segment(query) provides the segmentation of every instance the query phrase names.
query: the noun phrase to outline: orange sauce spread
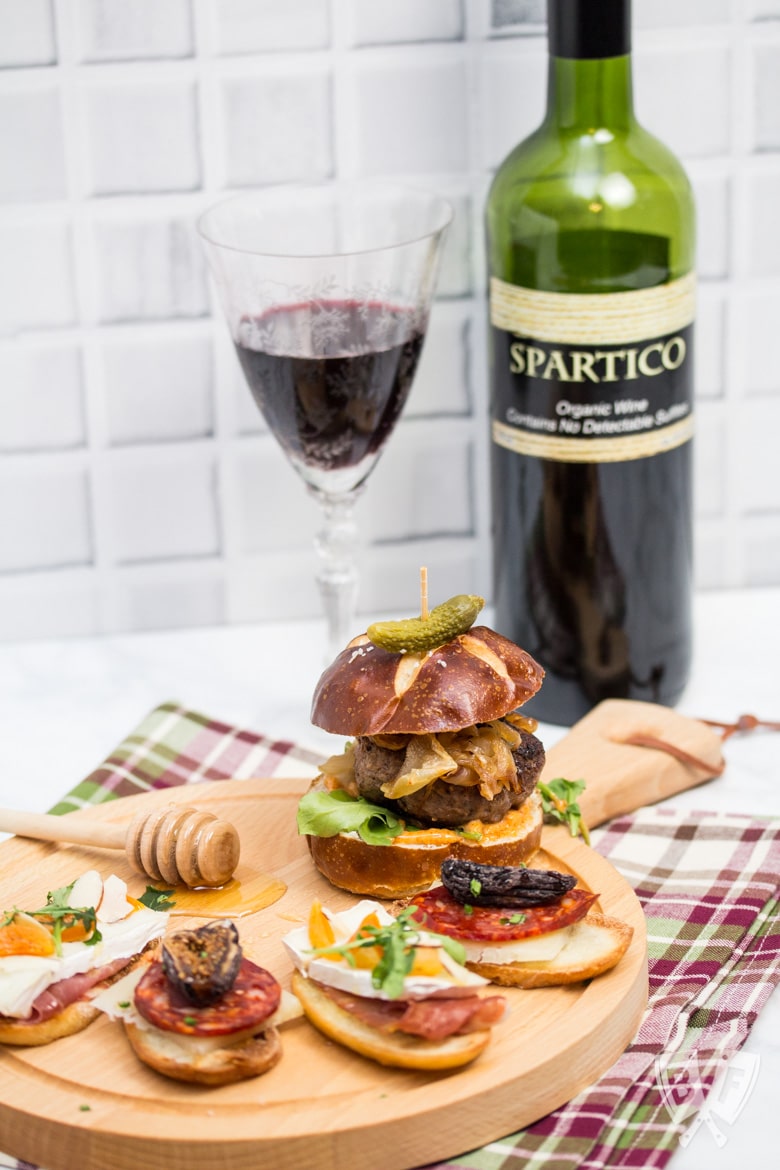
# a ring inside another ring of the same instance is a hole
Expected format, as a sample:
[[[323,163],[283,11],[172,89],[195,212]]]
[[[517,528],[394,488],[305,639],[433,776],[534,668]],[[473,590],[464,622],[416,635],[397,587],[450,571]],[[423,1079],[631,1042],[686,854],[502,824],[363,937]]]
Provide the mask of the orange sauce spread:
[[[491,824],[476,820],[466,823],[460,831],[444,828],[432,828],[407,832],[403,832],[393,839],[392,845],[428,845],[432,846],[447,845],[457,841],[467,845],[472,841],[476,845],[484,845],[513,835],[515,831],[521,831],[524,821],[529,814],[524,805],[518,809],[509,811],[499,823]]]

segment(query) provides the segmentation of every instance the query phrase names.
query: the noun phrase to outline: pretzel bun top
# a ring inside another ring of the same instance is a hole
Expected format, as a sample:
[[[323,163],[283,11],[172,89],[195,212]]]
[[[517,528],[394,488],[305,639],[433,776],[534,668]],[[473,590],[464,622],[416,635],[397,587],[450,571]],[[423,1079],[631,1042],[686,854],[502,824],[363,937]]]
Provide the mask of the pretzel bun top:
[[[500,718],[529,700],[540,688],[545,671],[529,654],[501,635],[484,626],[476,626],[434,650],[417,653],[390,652],[376,645],[364,634],[353,639],[321,676],[314,691],[311,722],[329,732],[354,736],[402,733],[417,734],[451,731]]]

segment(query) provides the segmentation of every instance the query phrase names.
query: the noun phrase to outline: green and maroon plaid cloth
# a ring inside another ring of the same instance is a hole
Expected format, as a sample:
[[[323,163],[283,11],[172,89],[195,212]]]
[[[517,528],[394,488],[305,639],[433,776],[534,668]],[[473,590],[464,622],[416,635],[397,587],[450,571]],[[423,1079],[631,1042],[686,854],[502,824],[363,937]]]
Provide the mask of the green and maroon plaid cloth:
[[[742,1085],[749,1084],[749,1053],[739,1053],[756,1018],[780,978],[780,820],[707,813],[683,814],[652,808],[615,820],[592,835],[595,846],[632,884],[647,915],[650,986],[649,1004],[633,1043],[606,1074],[567,1104],[523,1131],[437,1166],[437,1170],[459,1167],[471,1170],[557,1170],[665,1166],[679,1143],[690,1139],[703,1118],[717,1134],[717,1120],[734,1121],[740,1106],[738,1097],[713,1116],[707,1097],[718,1077],[721,1085],[730,1065],[741,1060]],[[299,775],[315,766],[319,757],[311,752],[167,703],[155,708],[104,763],[53,809],[59,813],[148,790],[193,782],[276,774]],[[30,1170],[29,1164],[0,1156],[0,1166]]]
[[[60,814],[119,798],[205,780],[242,779],[258,776],[314,774],[321,757],[286,741],[273,739],[205,716],[171,701],[154,708],[100,766],[51,809],[52,813]]]

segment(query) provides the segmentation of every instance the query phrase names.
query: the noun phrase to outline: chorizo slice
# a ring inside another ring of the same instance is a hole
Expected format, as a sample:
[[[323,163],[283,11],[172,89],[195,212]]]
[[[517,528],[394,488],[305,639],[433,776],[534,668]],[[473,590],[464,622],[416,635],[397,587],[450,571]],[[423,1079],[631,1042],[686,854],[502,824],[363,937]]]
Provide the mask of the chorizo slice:
[[[133,1003],[142,1017],[160,1029],[185,1035],[204,1036],[221,1036],[244,1030],[260,1024],[277,1010],[281,996],[281,986],[270,972],[243,958],[232,987],[215,1002],[204,1006],[195,1006],[168,980],[160,961],[153,962],[137,985]]]
[[[413,920],[421,927],[456,939],[487,941],[516,941],[552,932],[573,924],[584,917],[598,896],[580,888],[572,889],[554,902],[519,910],[504,908],[462,905],[443,887],[435,887],[411,899],[414,908]]]

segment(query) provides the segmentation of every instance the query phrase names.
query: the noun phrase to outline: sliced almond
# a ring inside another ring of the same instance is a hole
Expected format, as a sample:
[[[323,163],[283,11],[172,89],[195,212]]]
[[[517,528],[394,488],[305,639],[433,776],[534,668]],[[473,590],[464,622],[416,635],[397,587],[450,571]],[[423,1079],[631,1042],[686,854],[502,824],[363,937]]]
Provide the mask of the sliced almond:
[[[104,884],[101,876],[97,870],[88,870],[79,877],[74,883],[68,898],[68,906],[75,908],[97,908],[101,900]]]
[[[134,908],[127,898],[127,884],[120,878],[113,874],[105,879],[101,901],[97,909],[97,917],[99,923],[110,923],[120,921],[132,913]]]

